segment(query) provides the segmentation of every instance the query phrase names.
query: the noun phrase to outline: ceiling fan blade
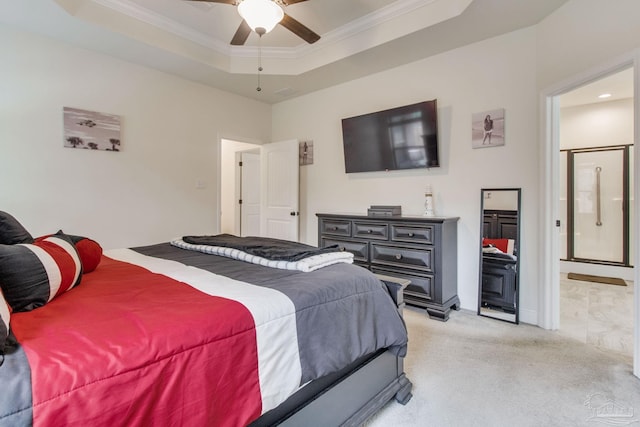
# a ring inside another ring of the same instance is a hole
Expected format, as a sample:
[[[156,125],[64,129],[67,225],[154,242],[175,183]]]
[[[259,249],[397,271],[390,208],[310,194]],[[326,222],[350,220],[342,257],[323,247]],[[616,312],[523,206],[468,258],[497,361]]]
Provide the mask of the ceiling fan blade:
[[[320,39],[320,36],[305,26],[295,19],[285,13],[283,18],[280,22],[280,24],[310,44],[314,43]]]
[[[203,2],[220,3],[234,5],[236,4],[236,0],[186,0],[189,1],[198,1]]]
[[[237,45],[239,46],[244,45],[250,34],[252,30],[246,22],[247,21],[243,20],[242,21],[231,41],[231,45]]]
[[[282,0],[283,3],[288,6],[289,5],[290,5],[306,1],[308,0]]]

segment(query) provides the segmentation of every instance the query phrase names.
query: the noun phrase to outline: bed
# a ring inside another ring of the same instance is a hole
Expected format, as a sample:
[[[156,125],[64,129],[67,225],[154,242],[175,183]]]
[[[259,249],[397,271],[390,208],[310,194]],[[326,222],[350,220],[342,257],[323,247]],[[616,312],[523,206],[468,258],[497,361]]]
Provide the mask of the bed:
[[[482,262],[481,278],[482,282],[481,291],[481,306],[511,314],[516,314],[517,304],[517,274],[518,246],[517,242],[518,230],[517,222],[518,214],[517,210],[494,210],[484,209],[483,219]]]
[[[402,290],[393,280],[382,281],[368,271],[345,260],[305,262],[311,258],[332,258],[336,251],[308,254],[296,260],[268,260],[252,251],[266,247],[259,241],[245,250],[193,240],[184,239],[143,247],[102,251],[98,243],[86,237],[58,233],[34,240],[25,230],[17,237],[8,232],[0,211],[0,353],[0,426],[39,425],[151,425],[230,426],[257,425],[359,425],[393,398],[404,404],[411,398],[411,384],[404,373],[402,361],[407,349],[407,333],[401,316]],[[27,249],[41,262],[47,250],[60,268],[57,277],[45,264],[46,292],[42,292],[42,275],[36,267],[19,274]],[[22,284],[25,276],[36,276],[38,287]],[[277,241],[286,247],[306,245]]]

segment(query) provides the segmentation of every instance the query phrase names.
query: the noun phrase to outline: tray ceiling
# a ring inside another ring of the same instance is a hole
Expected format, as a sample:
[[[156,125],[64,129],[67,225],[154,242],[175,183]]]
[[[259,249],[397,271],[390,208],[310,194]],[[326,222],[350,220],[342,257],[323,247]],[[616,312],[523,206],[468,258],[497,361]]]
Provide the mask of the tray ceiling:
[[[0,16],[0,23],[37,33],[167,72],[265,102],[272,103],[390,68],[464,45],[535,24],[568,0],[310,0],[287,6],[285,12],[321,36],[318,42],[309,45],[280,25],[260,39],[254,32],[243,47],[228,44],[241,21],[234,5],[180,0],[32,0],[26,1],[0,0],[3,12]],[[258,58],[262,60],[261,91],[256,91]]]

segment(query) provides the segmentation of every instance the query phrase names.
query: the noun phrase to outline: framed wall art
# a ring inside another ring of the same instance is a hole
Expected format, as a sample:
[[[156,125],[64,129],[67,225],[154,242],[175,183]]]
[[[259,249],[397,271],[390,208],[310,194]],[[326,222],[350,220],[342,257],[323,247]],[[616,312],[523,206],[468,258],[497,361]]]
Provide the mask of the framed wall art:
[[[300,141],[299,146],[299,165],[309,165],[313,164],[313,141],[311,140],[309,141]]]
[[[64,136],[64,147],[79,149],[101,150],[108,151],[120,151],[121,143],[120,128],[120,116],[111,114],[90,111],[67,107],[63,107]]]
[[[472,121],[472,148],[482,148],[500,146],[505,145],[505,109],[496,109],[492,110],[473,114]]]

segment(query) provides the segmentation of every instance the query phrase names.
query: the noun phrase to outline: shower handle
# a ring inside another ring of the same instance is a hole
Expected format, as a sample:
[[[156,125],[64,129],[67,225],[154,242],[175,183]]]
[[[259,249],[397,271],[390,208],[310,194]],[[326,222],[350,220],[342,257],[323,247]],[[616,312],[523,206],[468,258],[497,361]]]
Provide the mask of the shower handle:
[[[601,189],[600,176],[602,169],[601,167],[596,167],[596,209],[597,211],[596,226],[602,226],[601,215]]]

